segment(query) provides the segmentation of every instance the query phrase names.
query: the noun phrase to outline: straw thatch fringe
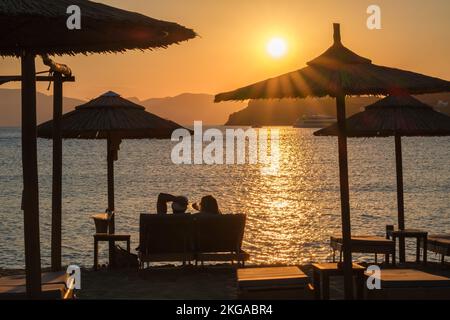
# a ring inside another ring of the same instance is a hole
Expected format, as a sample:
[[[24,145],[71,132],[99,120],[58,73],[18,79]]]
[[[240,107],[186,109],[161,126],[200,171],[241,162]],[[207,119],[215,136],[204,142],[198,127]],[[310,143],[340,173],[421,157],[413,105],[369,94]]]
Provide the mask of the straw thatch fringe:
[[[339,81],[342,85],[342,91],[347,95],[386,95],[404,92],[415,94],[433,93],[450,91],[450,82],[445,80],[427,76],[421,74],[388,67],[371,64],[350,64],[341,69],[327,68],[316,66],[308,66],[302,69],[260,82],[232,91],[216,95],[215,102],[230,100],[265,99],[298,98],[336,96]]]
[[[162,48],[196,37],[196,33],[192,30],[171,22],[162,21],[147,17],[141,14],[115,8],[102,4],[84,0],[1,0],[0,6],[0,56],[20,56],[24,50],[29,50],[37,54],[64,55],[86,54],[104,52],[120,52],[136,49],[140,50]],[[69,16],[66,12],[69,5],[78,5],[81,9],[81,30],[67,30],[66,21]]]
[[[403,136],[450,136],[450,116],[444,114],[434,110],[433,108],[410,96],[389,96],[365,108],[365,111],[356,114],[350,117],[346,121],[346,135],[349,137],[385,137],[398,135]],[[338,127],[336,123],[330,126],[315,132],[314,135],[319,136],[338,136]]]

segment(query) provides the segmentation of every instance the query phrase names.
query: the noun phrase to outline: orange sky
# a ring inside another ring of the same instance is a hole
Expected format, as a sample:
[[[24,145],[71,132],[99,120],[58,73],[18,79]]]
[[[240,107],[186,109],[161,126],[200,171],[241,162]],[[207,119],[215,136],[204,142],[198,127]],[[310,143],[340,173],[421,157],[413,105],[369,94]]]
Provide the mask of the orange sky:
[[[450,0],[380,0],[376,1],[352,0],[335,1],[331,0],[304,1],[298,0],[134,0],[104,0],[100,2],[133,11],[137,11],[152,17],[176,22],[194,29],[201,37],[163,50],[122,54],[60,57],[54,60],[70,65],[77,79],[76,84],[65,84],[65,95],[85,99],[92,98],[108,90],[114,90],[127,97],[135,96],[141,99],[176,95],[183,92],[206,93],[212,94],[232,89],[303,67],[306,62],[324,51],[332,43],[332,22],[341,22],[343,43],[359,54],[372,59],[374,63],[401,68],[450,80]],[[284,37],[288,41],[289,50],[287,55],[279,60],[268,56],[265,49],[266,43],[274,36]],[[367,6],[378,3],[382,11],[382,30],[369,31],[366,26]],[[10,74],[19,72],[18,59],[0,59],[1,74]],[[48,84],[39,84],[38,90],[45,91]],[[38,70],[46,70],[39,61]],[[11,88],[15,85],[6,85],[1,88]]]

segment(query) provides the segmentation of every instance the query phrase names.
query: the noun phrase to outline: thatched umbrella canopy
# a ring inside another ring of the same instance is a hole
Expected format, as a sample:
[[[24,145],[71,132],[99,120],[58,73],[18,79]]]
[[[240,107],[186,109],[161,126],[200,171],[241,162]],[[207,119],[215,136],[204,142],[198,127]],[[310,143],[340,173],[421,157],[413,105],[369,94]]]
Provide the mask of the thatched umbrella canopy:
[[[390,95],[364,108],[365,110],[354,115],[346,119],[346,133],[347,137],[367,137],[414,136],[446,136],[450,135],[450,116],[441,112],[435,111],[432,107],[409,95]],[[317,136],[338,136],[338,127],[336,123],[313,133]]]
[[[159,117],[146,111],[144,107],[123,98],[116,93],[110,91],[84,104],[76,107],[74,111],[69,112],[62,116],[61,122],[62,130],[62,137],[65,139],[107,139],[108,182],[108,211],[113,212],[115,208],[114,199],[114,166],[113,161],[117,159],[117,155],[122,139],[170,139],[173,131],[183,127],[174,122]],[[37,129],[38,137],[51,139],[53,130],[53,120],[40,124]],[[114,218],[111,218],[110,232],[114,234]]]
[[[182,127],[173,121],[167,120],[146,111],[144,106],[139,105],[122,97],[115,92],[109,91],[90,101],[85,104],[78,106],[72,111],[67,113],[62,116],[62,135],[63,139],[108,139],[112,138],[127,139],[166,139],[170,138],[173,131]],[[53,121],[48,121],[38,126],[38,137],[50,139],[52,137]]]
[[[28,297],[37,297],[41,291],[40,265],[38,179],[36,133],[36,98],[35,59],[36,55],[54,54],[61,55],[66,54],[120,52],[129,49],[148,49],[166,47],[172,43],[176,43],[196,37],[194,31],[173,23],[157,20],[138,14],[85,0],[1,0],[0,5],[0,56],[12,56],[21,58],[22,66],[22,146],[24,227],[27,291]],[[81,30],[69,30],[66,24],[68,17],[67,8],[75,4],[81,9]],[[59,249],[61,240],[59,231]]]
[[[366,107],[364,111],[356,114],[350,117],[346,120],[346,133],[347,137],[395,137],[395,144],[397,184],[398,226],[400,230],[405,230],[403,180],[402,150],[401,139],[402,136],[450,136],[450,116],[434,110],[433,108],[409,95],[391,95],[373,104]],[[330,126],[315,132],[314,135],[319,136],[338,136],[338,127],[336,123]],[[405,250],[404,239],[400,240],[400,261],[405,262]]]
[[[175,23],[154,19],[138,13],[126,11],[103,4],[85,0],[1,0],[0,5],[0,21],[1,29],[0,55],[20,57],[24,49],[32,50],[35,54],[66,55],[112,52],[124,52],[125,50],[165,48],[172,44],[194,38],[196,35],[194,31],[181,26]],[[65,12],[72,5],[78,6],[81,10],[81,30],[69,30],[65,24],[70,15]]]
[[[450,82],[416,73],[393,68],[375,65],[368,59],[360,56],[348,49],[341,43],[340,24],[334,24],[334,44],[321,55],[308,63],[305,68],[228,92],[216,95],[215,101],[258,99],[318,97],[330,96],[336,98],[339,133],[338,137],[341,201],[342,229],[344,260],[345,288],[345,295],[347,299],[352,299],[352,276],[351,231],[348,174],[347,147],[345,121],[345,95],[386,95],[400,91],[415,94],[450,91]]]
[[[450,91],[450,82],[442,79],[426,76],[421,74],[389,67],[376,65],[369,60],[356,54],[341,44],[339,28],[335,26],[334,44],[320,56],[307,63],[307,67],[228,92],[217,94],[215,98],[216,102],[232,100],[298,98],[331,96],[337,98],[340,94],[349,95],[385,95],[402,92],[413,94],[420,94]]]

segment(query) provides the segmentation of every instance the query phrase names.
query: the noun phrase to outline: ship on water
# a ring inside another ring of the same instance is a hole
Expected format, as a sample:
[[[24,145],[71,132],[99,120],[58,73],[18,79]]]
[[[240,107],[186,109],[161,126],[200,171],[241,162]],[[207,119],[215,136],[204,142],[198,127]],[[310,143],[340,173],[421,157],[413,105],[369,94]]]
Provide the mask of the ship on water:
[[[309,116],[305,115],[297,119],[293,126],[295,128],[323,128],[328,126],[338,121],[335,117],[324,115],[313,115]]]

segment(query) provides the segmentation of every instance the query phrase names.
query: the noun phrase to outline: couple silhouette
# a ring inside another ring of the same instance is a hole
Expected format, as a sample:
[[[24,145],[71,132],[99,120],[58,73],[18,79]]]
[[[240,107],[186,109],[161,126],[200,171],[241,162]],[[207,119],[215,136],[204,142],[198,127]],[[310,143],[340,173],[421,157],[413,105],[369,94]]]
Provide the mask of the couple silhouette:
[[[185,196],[175,196],[171,194],[165,193],[161,193],[158,195],[157,206],[157,214],[167,214],[168,208],[168,203],[171,203],[172,210],[173,214],[190,214],[187,211],[189,207],[189,199]],[[197,211],[196,214],[221,214],[218,204],[217,200],[211,195],[206,196],[202,197],[200,203],[194,203],[190,206]]]

